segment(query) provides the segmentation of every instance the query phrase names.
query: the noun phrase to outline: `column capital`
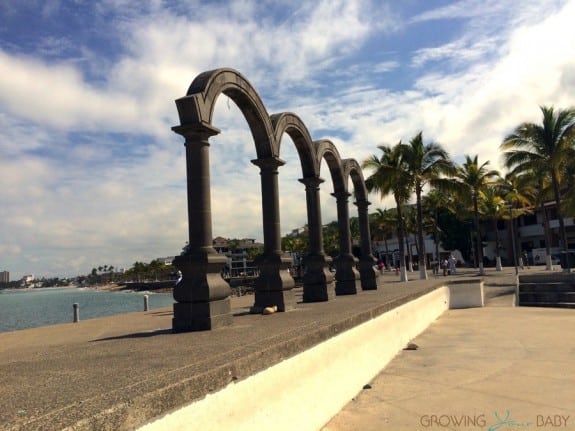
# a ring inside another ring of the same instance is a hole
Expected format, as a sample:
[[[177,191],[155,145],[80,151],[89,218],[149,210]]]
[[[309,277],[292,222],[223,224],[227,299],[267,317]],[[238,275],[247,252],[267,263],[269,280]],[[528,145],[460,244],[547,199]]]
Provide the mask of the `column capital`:
[[[339,201],[340,200],[347,200],[351,195],[352,194],[344,190],[340,190],[342,191],[338,191],[330,194],[333,196]]]
[[[363,200],[358,200],[353,204],[355,205],[360,209],[367,209],[368,206],[372,203],[365,199],[361,199]]]
[[[297,180],[306,186],[306,188],[318,188],[320,184],[324,182],[324,179],[323,179],[318,176],[314,177],[307,177],[299,179]]]
[[[261,158],[251,160],[251,164],[252,163],[260,168],[262,172],[267,172],[265,171],[272,172],[277,171],[277,168],[284,165],[285,161],[279,158],[274,156],[275,157]]]
[[[181,125],[172,127],[172,131],[186,138],[186,140],[191,139],[203,138],[205,139],[216,135],[220,133],[220,129],[218,129],[210,125],[206,124],[194,124],[192,125]]]

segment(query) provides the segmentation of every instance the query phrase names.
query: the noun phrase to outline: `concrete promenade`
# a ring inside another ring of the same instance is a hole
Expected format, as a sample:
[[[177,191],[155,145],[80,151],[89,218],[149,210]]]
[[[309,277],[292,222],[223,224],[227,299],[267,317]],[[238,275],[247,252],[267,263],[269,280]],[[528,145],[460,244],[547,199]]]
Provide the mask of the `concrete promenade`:
[[[501,286],[486,289],[487,300],[484,308],[448,310],[422,334],[413,340],[418,349],[401,351],[390,364],[335,417],[324,427],[322,431],[351,430],[373,431],[380,430],[505,430],[536,429],[575,430],[575,309],[513,307],[513,296]]]
[[[475,272],[400,284],[396,275],[385,273],[383,289],[341,297],[326,303],[299,304],[294,311],[267,316],[247,314],[253,297],[234,298],[234,325],[208,332],[172,334],[170,308],[0,334],[0,430],[134,429],[154,418],[256,373],[346,330],[424,294],[445,283],[445,279],[474,276]],[[500,273],[488,268],[485,278],[488,307],[481,309],[449,310],[414,342],[420,345],[419,350],[402,352],[356,399],[327,425],[325,429],[416,429],[420,428],[471,429],[446,423],[445,415],[459,415],[469,422],[483,413],[487,425],[475,429],[488,429],[497,411],[502,419],[508,409],[514,421],[536,421],[538,416],[569,416],[566,429],[575,429],[575,399],[573,390],[575,362],[575,313],[571,310],[512,308],[510,293],[513,289],[514,269],[507,269]]]

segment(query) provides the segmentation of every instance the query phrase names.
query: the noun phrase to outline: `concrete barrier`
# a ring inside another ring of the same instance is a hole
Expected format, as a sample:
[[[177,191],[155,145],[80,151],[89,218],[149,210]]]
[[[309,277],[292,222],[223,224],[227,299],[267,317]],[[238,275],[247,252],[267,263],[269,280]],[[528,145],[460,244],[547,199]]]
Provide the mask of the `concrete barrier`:
[[[477,307],[484,307],[484,289],[483,280],[454,280],[449,282],[450,297],[449,306],[450,309],[470,308]]]

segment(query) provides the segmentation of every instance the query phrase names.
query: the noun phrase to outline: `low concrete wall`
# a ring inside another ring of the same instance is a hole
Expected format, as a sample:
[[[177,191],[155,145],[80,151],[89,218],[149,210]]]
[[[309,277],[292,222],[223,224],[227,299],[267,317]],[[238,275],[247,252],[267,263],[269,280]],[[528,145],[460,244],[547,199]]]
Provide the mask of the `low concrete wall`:
[[[271,426],[276,430],[317,430],[332,417],[404,347],[408,341],[415,337],[448,308],[450,291],[446,288],[439,288],[415,300],[394,309],[244,380],[230,385],[224,389],[162,418],[141,428],[142,431],[169,430],[188,430],[192,424],[194,429],[211,430],[231,429],[244,430],[264,429]]]
[[[227,429],[252,431],[256,429],[293,430],[318,430],[336,414],[372,379],[379,373],[408,342],[422,332],[448,308],[463,308],[483,306],[483,280],[471,281],[449,282],[448,286],[440,287],[412,301],[391,310],[371,320],[342,333],[276,365],[227,387],[185,407],[162,417],[140,428],[141,431],[179,430],[200,429],[207,431]]]

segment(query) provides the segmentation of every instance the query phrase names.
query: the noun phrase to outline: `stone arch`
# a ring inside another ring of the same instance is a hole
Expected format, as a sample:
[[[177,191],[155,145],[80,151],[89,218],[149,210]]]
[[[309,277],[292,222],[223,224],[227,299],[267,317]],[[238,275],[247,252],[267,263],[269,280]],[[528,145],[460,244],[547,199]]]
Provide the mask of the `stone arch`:
[[[174,264],[182,273],[182,277],[174,288],[174,310],[173,331],[189,331],[209,329],[230,324],[232,320],[229,285],[219,275],[226,262],[225,256],[218,255],[212,245],[212,228],[210,187],[209,138],[221,132],[212,123],[215,104],[221,93],[230,97],[239,108],[247,122],[255,143],[257,158],[251,162],[260,168],[264,246],[264,252],[257,262],[261,273],[255,283],[255,301],[252,311],[259,312],[269,306],[277,306],[277,311],[284,311],[295,306],[295,296],[292,289],[296,284],[287,270],[291,259],[282,256],[280,230],[278,184],[278,168],[285,163],[279,158],[281,136],[287,132],[295,143],[301,163],[308,204],[308,217],[315,217],[317,228],[321,233],[321,219],[319,212],[320,162],[325,159],[329,167],[338,207],[338,222],[349,245],[349,225],[347,179],[350,174],[360,190],[363,179],[355,164],[344,165],[334,144],[326,140],[312,142],[307,128],[294,113],[282,113],[270,117],[258,94],[249,82],[238,72],[232,69],[223,68],[204,72],[195,78],[188,89],[186,96],[176,100],[180,124],[171,129],[185,138],[187,182],[189,245],[186,253],[174,259]],[[346,276],[354,285],[353,293],[341,290],[342,294],[355,293],[356,269],[349,247],[343,239],[338,282],[347,283]],[[325,259],[315,265],[322,270],[316,273],[323,278]],[[322,244],[312,256],[321,258]],[[324,277],[318,284],[329,284],[328,278]]]
[[[315,152],[309,132],[302,120],[296,114],[289,112],[285,112],[271,115],[271,121],[274,133],[274,144],[273,153],[276,157],[280,156],[281,141],[284,133],[288,134],[295,144],[301,164],[303,178],[312,177],[316,175],[315,166]]]
[[[346,159],[342,161],[344,176],[346,178],[350,177],[354,188],[354,193],[357,200],[367,200],[368,192],[365,183],[361,167],[358,162],[354,159]]]
[[[360,165],[355,159],[347,159],[342,162],[345,176],[351,178],[354,189],[354,193],[356,201],[353,203],[357,206],[360,235],[361,256],[359,260],[359,268],[361,283],[362,290],[372,290],[377,289],[377,272],[374,266],[376,260],[372,254],[371,243],[371,238],[368,209],[370,203],[367,198],[368,194]]]
[[[258,159],[274,157],[273,128],[268,113],[260,97],[253,87],[238,71],[228,68],[222,68],[201,73],[194,80],[188,89],[186,97],[181,98],[176,101],[181,125],[206,126],[213,127],[212,118],[217,99],[222,94],[230,97],[239,108],[247,122],[254,140]]]
[[[345,175],[342,164],[342,159],[335,145],[330,140],[324,139],[313,142],[315,143],[316,149],[316,156],[315,160],[316,164],[315,170],[319,176],[322,160],[325,160],[328,166],[334,189],[334,193],[343,192],[347,192],[347,178]]]
[[[334,192],[332,194],[336,199],[339,234],[339,255],[334,258],[334,262],[336,269],[336,276],[335,293],[339,295],[357,294],[357,283],[359,278],[359,274],[355,267],[356,261],[352,253],[351,244],[351,235],[349,221],[349,215],[348,200],[350,195],[348,191],[347,178],[345,168],[340,155],[333,142],[326,140],[320,140],[315,142],[316,146],[316,153],[317,171],[320,171],[322,159],[325,160],[328,166],[333,185]]]
[[[299,181],[305,185],[309,244],[308,253],[304,256],[303,295],[304,302],[326,301],[334,296],[333,275],[329,270],[330,259],[325,254],[323,248],[323,237],[321,217],[321,209],[319,187],[323,181],[320,177],[317,167],[315,147],[306,126],[298,116],[292,113],[273,114],[271,118],[275,133],[276,155],[280,154],[282,136],[285,132],[290,136],[296,147],[301,165],[303,177]]]
[[[275,155],[275,137],[271,120],[258,94],[250,83],[238,72],[232,69],[217,69],[202,73],[193,80],[185,97],[176,100],[180,124],[172,129],[185,138],[188,194],[188,212],[189,246],[186,254],[175,258],[173,263],[182,273],[182,278],[174,288],[174,309],[173,330],[178,331],[188,331],[209,329],[230,324],[232,320],[230,300],[230,287],[219,274],[227,262],[226,257],[216,253],[212,245],[212,227],[210,185],[209,138],[220,132],[212,124],[214,108],[218,97],[223,94],[231,98],[241,111],[249,126],[256,148],[257,159],[251,161],[260,168],[264,247],[264,252],[259,261],[260,276],[256,279],[253,311],[257,312],[268,306],[276,306],[279,312],[295,306],[295,297],[292,291],[295,283],[288,271],[289,259],[282,257],[279,215],[279,204],[277,180],[278,168],[285,163]]]

